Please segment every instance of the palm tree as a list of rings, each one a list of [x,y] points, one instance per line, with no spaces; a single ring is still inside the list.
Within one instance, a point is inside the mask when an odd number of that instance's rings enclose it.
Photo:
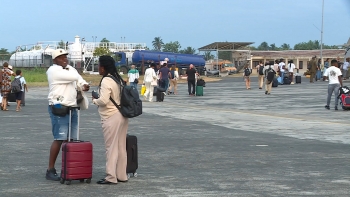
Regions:
[[[196,49],[191,47],[188,47],[184,49],[179,51],[179,53],[188,54],[195,54],[196,53]]]
[[[211,54],[211,51],[205,51],[204,54],[204,59],[207,61],[211,59],[214,59],[215,56]]]
[[[154,50],[159,51],[161,51],[162,47],[163,47],[164,43],[161,38],[162,37],[155,37],[153,42],[152,40],[152,43]]]

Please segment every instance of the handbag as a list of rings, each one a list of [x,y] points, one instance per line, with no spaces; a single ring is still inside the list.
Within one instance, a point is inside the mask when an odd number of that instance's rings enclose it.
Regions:
[[[66,116],[69,112],[69,107],[63,105],[57,104],[59,105],[49,105],[51,106],[51,110],[54,115],[62,117]]]
[[[140,95],[144,95],[145,91],[146,93],[146,89],[145,85],[142,85],[140,93],[142,94]]]
[[[76,101],[77,99],[77,104],[80,104],[83,100],[84,99],[82,93],[82,91],[81,90],[77,90],[77,94]]]
[[[78,87],[77,90],[77,103],[81,110],[83,110],[88,109],[89,103],[89,101],[87,97],[80,87]]]
[[[157,85],[157,80],[156,79],[152,81],[151,84],[153,86],[157,86],[158,84]]]

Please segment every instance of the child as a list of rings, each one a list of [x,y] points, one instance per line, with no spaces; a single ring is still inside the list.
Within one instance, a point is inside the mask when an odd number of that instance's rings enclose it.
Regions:
[[[16,108],[16,112],[19,112],[21,108],[20,106],[21,104],[22,96],[24,93],[24,91],[25,89],[27,93],[28,91],[28,90],[25,79],[22,75],[22,74],[21,70],[16,70],[16,77],[14,78],[19,78],[21,83],[21,91],[16,93],[15,94],[17,106]]]

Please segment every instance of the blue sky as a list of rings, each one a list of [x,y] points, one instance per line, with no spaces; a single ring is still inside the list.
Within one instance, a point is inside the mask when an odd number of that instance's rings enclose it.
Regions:
[[[111,41],[120,42],[121,37],[125,37],[125,42],[137,42],[146,43],[149,48],[152,48],[152,40],[159,35],[164,42],[179,41],[183,48],[189,46],[197,48],[218,41],[255,42],[254,47],[265,41],[270,44],[275,43],[278,47],[285,42],[293,47],[296,43],[312,40],[320,40],[320,36],[322,9],[322,0],[129,0],[29,0],[0,0],[1,13],[0,22],[1,27],[0,48],[6,48],[13,52],[18,45],[33,44],[39,41],[74,41],[74,36],[79,35],[89,41],[93,41],[92,36],[97,36],[97,42],[104,37]],[[344,44],[350,38],[350,0],[325,0],[324,17],[324,43],[330,45]]]

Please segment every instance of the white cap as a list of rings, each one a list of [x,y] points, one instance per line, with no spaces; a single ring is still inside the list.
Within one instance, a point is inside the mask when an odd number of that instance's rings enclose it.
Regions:
[[[64,55],[68,55],[68,52],[63,49],[57,49],[53,51],[52,52],[52,59],[54,59],[59,56]]]
[[[8,65],[8,68],[11,70],[14,68],[10,65]]]

